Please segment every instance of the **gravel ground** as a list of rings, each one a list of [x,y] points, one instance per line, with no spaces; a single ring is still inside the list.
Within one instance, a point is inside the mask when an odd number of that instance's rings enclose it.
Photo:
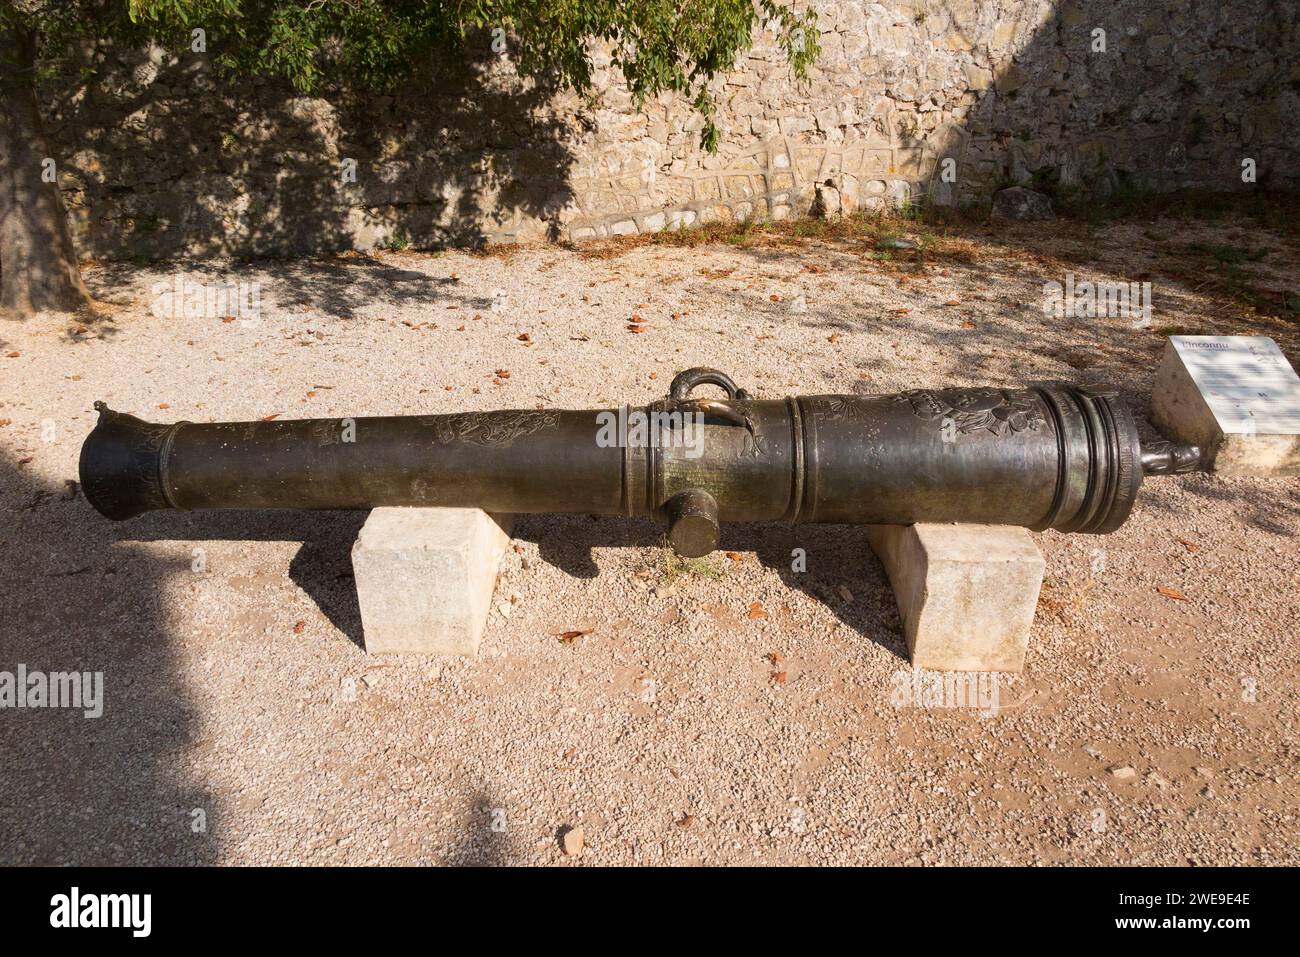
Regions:
[[[83,326],[50,316],[0,325],[0,667],[104,672],[104,717],[48,709],[0,711],[0,860],[6,863],[439,864],[877,863],[1300,864],[1296,785],[1298,483],[1191,476],[1150,481],[1127,526],[1107,537],[1035,535],[1049,568],[1024,674],[1001,684],[999,710],[896,706],[896,676],[908,668],[893,597],[860,528],[726,528],[722,553],[685,568],[666,558],[656,525],[584,517],[521,517],[497,592],[511,612],[493,611],[478,659],[442,661],[364,655],[348,554],[363,514],[156,514],[118,525],[101,519],[69,484],[96,399],[157,421],[416,413],[510,407],[583,407],[656,398],[680,368],[715,365],[755,393],[884,392],[926,385],[1110,379],[1143,415],[1166,331],[1267,333],[1300,360],[1296,328],[1248,307],[1181,243],[1262,243],[1271,254],[1241,267],[1262,289],[1296,289],[1297,249],[1250,227],[1180,221],[1085,230],[1076,225],[964,230],[929,240],[923,266],[908,251],[886,260],[862,239],[818,237],[685,247],[651,244],[147,267],[95,263],[87,277],[106,307]],[[1044,320],[1040,288],[1070,270],[1087,278],[1151,278],[1155,326],[1136,331],[1128,319]],[[259,322],[158,318],[149,312],[153,285],[182,269],[193,279],[261,282]],[[807,549],[807,573],[789,570],[793,547]],[[568,830],[581,829],[582,853],[564,853]],[[592,629],[568,644],[557,632]]]

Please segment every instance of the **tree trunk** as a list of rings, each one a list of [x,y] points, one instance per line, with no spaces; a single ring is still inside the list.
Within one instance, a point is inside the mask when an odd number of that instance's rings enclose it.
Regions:
[[[42,164],[49,154],[39,112],[35,89],[36,32],[0,22],[0,311],[24,315],[37,310],[72,311],[91,303],[82,279],[58,184],[42,177],[51,164]]]

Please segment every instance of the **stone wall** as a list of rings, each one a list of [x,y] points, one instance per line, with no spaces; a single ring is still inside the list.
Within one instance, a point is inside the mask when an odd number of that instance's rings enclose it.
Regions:
[[[715,82],[723,141],[713,156],[699,149],[700,121],[681,97],[663,96],[638,110],[605,62],[599,65],[595,102],[521,82],[485,40],[481,58],[446,78],[433,96],[415,91],[363,100],[301,97],[274,83],[250,81],[233,90],[213,82],[203,55],[88,47],[69,72],[43,89],[52,144],[81,250],[96,255],[257,254],[369,247],[402,239],[420,246],[629,234],[715,220],[844,212],[906,202],[980,204],[1003,184],[1029,183],[1063,196],[1103,199],[1117,190],[1295,188],[1300,160],[1300,38],[1295,0],[1234,0],[1190,4],[1182,0],[895,0],[879,3],[817,1],[823,54],[806,82],[797,82],[765,33],[735,71]],[[1241,180],[1245,159],[1254,160],[1256,183]],[[355,161],[355,183],[341,175]]]

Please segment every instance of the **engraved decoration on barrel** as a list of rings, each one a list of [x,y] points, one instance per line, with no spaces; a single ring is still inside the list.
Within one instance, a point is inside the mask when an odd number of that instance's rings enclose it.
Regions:
[[[950,420],[958,434],[968,435],[985,431],[999,437],[1028,430],[1036,431],[1046,423],[1039,398],[1032,392],[989,388],[908,390],[894,397],[894,401],[907,403],[919,418],[936,421],[941,425]]]
[[[509,448],[517,439],[555,426],[559,418],[557,412],[544,410],[510,410],[498,412],[462,413],[436,419],[434,429],[439,441],[445,445],[459,441],[487,448],[502,449]]]

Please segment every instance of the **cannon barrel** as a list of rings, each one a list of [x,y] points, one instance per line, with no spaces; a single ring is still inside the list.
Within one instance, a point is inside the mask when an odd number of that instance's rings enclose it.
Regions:
[[[1020,389],[968,388],[924,389],[882,396],[822,395],[758,401],[714,369],[693,369],[676,376],[668,397],[645,406],[600,410],[514,410],[414,416],[155,425],[95,403],[101,417],[83,446],[79,474],[87,498],[102,515],[119,521],[153,509],[362,509],[383,506],[475,507],[498,513],[569,512],[657,516],[667,521],[672,545],[684,555],[704,555],[717,546],[719,522],[764,521],[864,524],[970,522],[1092,533],[1111,532],[1126,520],[1145,475],[1199,468],[1199,449],[1161,441],[1143,447],[1131,414],[1115,392],[1053,383]],[[708,383],[725,389],[726,399],[694,397],[693,390]]]

